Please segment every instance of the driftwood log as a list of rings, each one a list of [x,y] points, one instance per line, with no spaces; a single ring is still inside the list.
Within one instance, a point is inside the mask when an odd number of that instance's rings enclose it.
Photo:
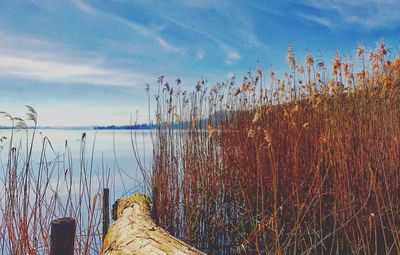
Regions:
[[[135,194],[125,199],[121,199],[118,203],[117,210],[117,220],[111,225],[105,238],[102,249],[102,254],[107,255],[153,254],[155,255],[162,254],[193,255],[206,254],[171,236],[168,232],[156,225],[151,217],[151,213],[152,205],[149,197],[138,193]]]

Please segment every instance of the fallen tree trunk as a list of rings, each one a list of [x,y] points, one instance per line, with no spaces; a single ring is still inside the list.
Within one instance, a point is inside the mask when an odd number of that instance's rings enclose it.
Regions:
[[[117,220],[111,225],[103,243],[102,254],[107,255],[154,254],[172,254],[203,255],[206,254],[194,248],[172,236],[166,231],[155,224],[151,217],[151,203],[149,197],[138,193],[136,193],[128,198],[120,200],[117,207]]]

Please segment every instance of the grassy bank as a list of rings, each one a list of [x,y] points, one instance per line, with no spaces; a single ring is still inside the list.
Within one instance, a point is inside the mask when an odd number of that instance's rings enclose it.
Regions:
[[[359,47],[353,60],[337,53],[331,63],[317,62],[309,52],[303,61],[297,61],[292,46],[288,50],[289,71],[279,79],[271,69],[267,78],[261,67],[238,82],[235,78],[208,88],[204,81],[200,81],[192,92],[181,91],[179,79],[174,87],[160,78],[156,112],[159,125],[155,136],[152,189],[155,206],[154,213],[159,223],[176,236],[210,254],[398,254],[400,250],[400,200],[398,195],[400,190],[400,94],[400,58],[391,52],[391,58],[382,42],[375,51]],[[191,126],[186,130],[173,130],[178,125]]]

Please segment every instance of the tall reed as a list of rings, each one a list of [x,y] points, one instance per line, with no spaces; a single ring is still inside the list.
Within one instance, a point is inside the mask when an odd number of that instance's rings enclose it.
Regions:
[[[259,66],[254,74],[248,74],[240,82],[234,78],[207,88],[204,80],[199,81],[192,92],[182,91],[180,79],[173,87],[161,77],[158,82],[156,113],[158,127],[154,139],[152,177],[152,192],[154,203],[154,214],[159,223],[176,236],[210,254],[400,254],[400,197],[400,145],[400,57],[394,55],[390,58],[385,45],[380,42],[376,50],[368,50],[361,46],[357,49],[357,59],[352,60],[337,52],[331,64],[315,60],[309,51],[303,64],[296,59],[293,46],[289,47],[287,58],[291,70],[280,79],[272,69],[268,78]]]
[[[72,217],[76,219],[77,229],[75,240],[75,254],[98,254],[101,247],[101,215],[100,192],[104,186],[108,186],[109,178],[107,171],[103,171],[103,178],[94,179],[93,158],[94,142],[90,152],[86,148],[86,133],[82,134],[79,162],[79,169],[73,162],[71,150],[66,140],[64,150],[61,154],[54,150],[50,140],[36,129],[37,123],[37,114],[32,107],[27,106],[27,116],[26,120],[12,116],[4,112],[0,113],[10,120],[11,125],[10,134],[0,139],[2,151],[0,153],[2,171],[0,175],[1,184],[0,197],[0,254],[49,254],[50,250],[49,240],[51,221],[57,218],[66,217]],[[32,128],[27,128],[27,121],[33,123]],[[85,158],[91,152],[91,158]],[[37,156],[35,152],[40,152]]]

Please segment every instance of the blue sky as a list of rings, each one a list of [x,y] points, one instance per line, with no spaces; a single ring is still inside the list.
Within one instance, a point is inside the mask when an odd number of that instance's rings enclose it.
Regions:
[[[307,50],[315,55],[321,55],[329,61],[337,49],[349,56],[353,56],[360,40],[368,47],[374,48],[378,40],[384,40],[393,54],[399,54],[400,32],[400,0],[333,1],[315,0],[291,1],[287,0],[275,1],[181,0],[160,1],[148,0],[85,1],[81,0],[62,1],[15,0],[2,0],[0,4],[0,110],[23,116],[25,104],[33,106],[39,112],[39,125],[63,126],[129,124],[131,114],[138,112],[139,122],[147,119],[145,84],[155,85],[158,76],[165,75],[167,80],[174,81],[179,77],[187,89],[192,88],[197,80],[204,76],[211,83],[225,80],[234,74],[238,77],[255,68],[258,61],[267,71],[271,66],[280,73],[287,69],[285,59],[288,43],[294,44],[297,57],[303,59]]]

